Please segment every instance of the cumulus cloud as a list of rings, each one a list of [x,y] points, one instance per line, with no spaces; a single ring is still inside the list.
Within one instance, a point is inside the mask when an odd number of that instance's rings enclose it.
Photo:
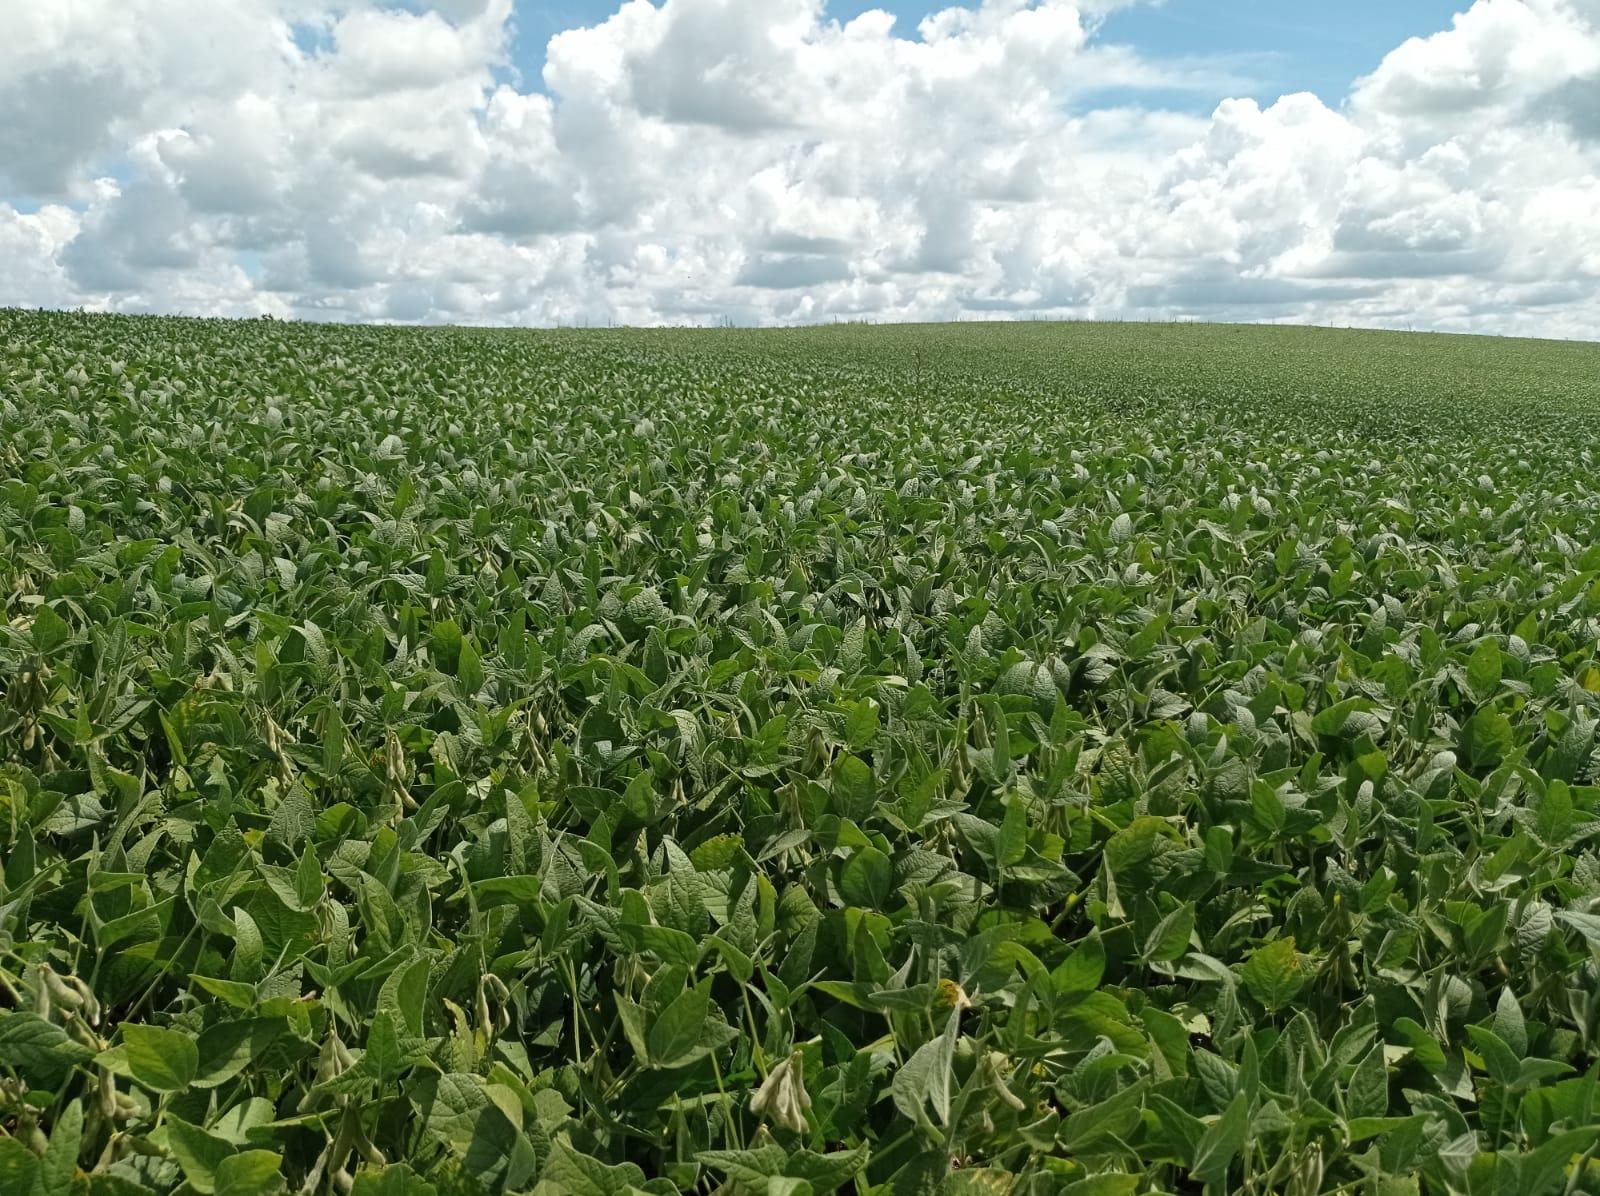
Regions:
[[[62,0],[0,8],[0,148],[0,302],[357,319],[548,324],[1057,316],[1274,319],[1595,336],[1600,304],[1600,0],[1469,0],[1448,27],[1398,46],[1335,107],[1309,94],[1223,101],[1205,120],[1129,98],[1230,84],[1222,65],[1153,61],[1104,37],[1100,21],[1120,0],[966,0],[907,28],[883,11],[838,21],[823,0],[625,0],[607,20],[551,38],[542,80],[520,80],[509,67],[514,0]]]

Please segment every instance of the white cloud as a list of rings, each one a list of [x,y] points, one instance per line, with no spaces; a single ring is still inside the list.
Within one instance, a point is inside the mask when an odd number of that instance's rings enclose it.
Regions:
[[[1352,101],[1356,110],[1376,122],[1403,125],[1412,138],[1469,125],[1490,115],[1518,115],[1526,105],[1559,85],[1600,71],[1600,46],[1593,23],[1595,5],[1585,0],[1481,0],[1453,19],[1452,28],[1425,38],[1413,38],[1390,53],[1377,71],[1357,84]]]
[[[1229,82],[1225,63],[1151,61],[1096,36],[1107,0],[969,0],[905,29],[881,11],[838,22],[820,0],[627,0],[608,20],[552,38],[540,91],[507,83],[513,0],[229,0],[56,0],[0,6],[0,110],[18,115],[0,128],[0,302],[370,319],[562,322],[762,321],[1027,315],[1273,318],[1594,336],[1600,303],[1600,0],[1476,0],[1445,29],[1395,48],[1337,109],[1308,94],[1222,102],[1208,120],[1107,98],[1132,88],[1214,88]]]
[[[64,206],[49,205],[27,215],[4,203],[0,203],[0,295],[26,296],[32,303],[60,307],[72,305],[76,298],[74,290],[57,261],[57,255],[76,235],[80,222],[76,213]]]

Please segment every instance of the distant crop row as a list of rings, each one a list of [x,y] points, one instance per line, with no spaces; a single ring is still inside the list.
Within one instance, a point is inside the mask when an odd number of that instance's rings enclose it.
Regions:
[[[706,1193],[1383,1193],[1600,1193],[1600,541],[1600,348],[1576,345],[1231,327],[1052,325],[574,334],[360,328],[0,313],[0,1193],[199,1196]]]

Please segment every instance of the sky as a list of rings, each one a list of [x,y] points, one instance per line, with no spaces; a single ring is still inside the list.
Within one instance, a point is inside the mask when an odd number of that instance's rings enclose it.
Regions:
[[[1205,90],[1146,88],[1141,97],[1148,103],[1207,113],[1224,97],[1245,95],[1268,104],[1283,94],[1309,90],[1336,107],[1357,78],[1372,71],[1386,53],[1410,37],[1425,36],[1449,26],[1451,17],[1466,6],[1455,0],[1168,0],[1117,8],[1106,14],[1098,35],[1101,40],[1126,44],[1154,60],[1208,59],[1233,78],[1234,87]],[[519,3],[514,7],[510,62],[526,81],[538,86],[549,38],[568,28],[603,22],[618,6],[608,0],[557,0],[551,3]],[[920,20],[950,5],[922,0],[831,0],[824,11],[835,20],[847,21],[876,8],[896,16],[896,32],[912,37]]]
[[[1600,338],[1600,0],[968,0],[963,4],[892,0],[60,0],[0,7],[0,305],[346,320],[499,324],[799,324],[844,319],[1228,319]]]

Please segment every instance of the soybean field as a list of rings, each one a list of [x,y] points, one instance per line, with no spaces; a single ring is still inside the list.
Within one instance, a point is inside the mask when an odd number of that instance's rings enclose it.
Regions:
[[[0,1193],[118,1196],[625,1194],[1031,1196],[1600,1193],[1600,345],[1273,327],[1033,324],[638,331],[346,327],[9,311],[0,327]]]

